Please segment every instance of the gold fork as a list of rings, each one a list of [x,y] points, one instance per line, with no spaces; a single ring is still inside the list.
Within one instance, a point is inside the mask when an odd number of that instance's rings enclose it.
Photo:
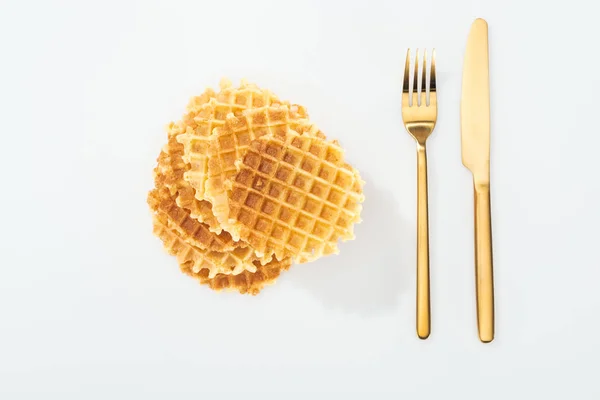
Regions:
[[[417,144],[417,298],[416,317],[417,333],[419,338],[426,339],[430,334],[430,293],[428,215],[427,165],[426,148],[426,141],[434,129],[437,118],[437,107],[435,61],[435,48],[432,52],[429,87],[427,91],[426,78],[427,51],[423,52],[423,67],[420,75],[419,74],[419,53],[417,48],[416,52],[412,93],[409,89],[410,59],[410,49],[408,49],[406,59],[403,82],[402,105],[402,116],[405,127],[408,132],[415,140]],[[421,82],[421,89],[419,97],[418,85],[419,75]],[[429,93],[429,103],[427,103],[427,93]]]

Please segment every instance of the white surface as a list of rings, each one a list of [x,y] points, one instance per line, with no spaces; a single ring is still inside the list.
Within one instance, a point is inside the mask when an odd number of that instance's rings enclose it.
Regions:
[[[600,259],[597,249],[600,195],[597,126],[593,124],[600,85],[596,2],[492,1],[320,1],[176,2],[3,2],[0,14],[2,166],[0,253],[0,398],[117,398],[270,398],[340,398],[415,399],[598,398],[599,316]],[[308,109],[312,118],[332,138],[338,138],[367,181],[364,223],[356,229],[357,241],[343,244],[341,255],[294,268],[256,298],[213,292],[182,275],[151,232],[150,216],[145,201],[156,156],[165,140],[164,124],[180,116],[189,97],[217,84],[221,77],[247,78]],[[470,24],[475,17],[487,18],[490,28],[492,91],[492,168],[498,338],[490,345],[481,345],[476,336],[473,267],[472,197],[470,177],[460,162],[459,105],[463,55]],[[436,46],[438,59],[439,121],[429,144],[433,333],[427,342],[416,339],[414,317],[416,178],[415,145],[402,126],[399,101],[405,48]]]

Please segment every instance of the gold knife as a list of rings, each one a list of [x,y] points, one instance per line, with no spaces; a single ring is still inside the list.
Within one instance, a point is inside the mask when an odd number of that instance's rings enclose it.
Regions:
[[[488,23],[482,19],[476,19],[472,25],[468,38],[463,70],[461,109],[461,126],[462,160],[464,166],[472,172],[474,185],[475,264],[478,332],[480,340],[486,343],[494,339],[494,296],[490,196],[490,109],[489,86]]]

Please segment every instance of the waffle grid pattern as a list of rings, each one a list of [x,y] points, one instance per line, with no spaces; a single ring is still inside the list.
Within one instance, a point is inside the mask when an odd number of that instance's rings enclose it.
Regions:
[[[337,239],[353,239],[353,224],[359,221],[362,198],[362,181],[356,171],[343,162],[343,152],[336,143],[327,142],[320,138],[296,134],[290,131],[284,139],[276,136],[265,136],[253,142],[245,156],[233,184],[230,205],[230,218],[235,220],[234,230],[256,250],[259,256],[268,258],[273,252],[278,259],[291,256],[302,262],[313,260],[323,255],[337,253]]]
[[[197,115],[193,118],[194,124],[189,124],[184,133],[177,135],[177,140],[184,145],[183,159],[189,166],[183,177],[195,190],[195,197],[200,200],[205,199],[205,184],[208,172],[208,149],[210,145],[210,139],[214,129],[224,125],[228,114],[240,115],[244,110],[279,103],[279,99],[269,91],[259,89],[254,85],[243,82],[239,89],[233,88],[230,82],[222,82],[221,91],[204,104],[200,104],[197,108]]]
[[[296,106],[289,107],[284,105],[274,105],[248,110],[238,117],[230,115],[223,126],[215,130],[211,140],[209,155],[208,173],[205,196],[213,205],[213,212],[222,227],[226,230],[230,228],[228,219],[229,213],[229,202],[227,192],[229,180],[235,176],[238,171],[236,163],[243,158],[252,141],[267,134],[271,134],[276,136],[285,137],[290,128],[302,127],[302,131],[315,134],[306,118],[306,113],[300,113]],[[234,235],[234,239],[239,241],[239,237]]]

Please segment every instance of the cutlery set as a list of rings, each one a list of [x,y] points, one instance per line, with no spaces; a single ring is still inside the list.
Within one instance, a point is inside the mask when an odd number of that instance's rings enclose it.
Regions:
[[[461,143],[463,164],[473,174],[474,194],[474,234],[476,298],[477,322],[480,341],[487,343],[494,339],[494,299],[490,197],[490,124],[488,26],[485,20],[477,19],[472,25],[468,38],[463,69],[461,108]],[[416,325],[418,338],[426,339],[431,333],[430,300],[427,172],[426,141],[434,129],[437,118],[437,104],[435,62],[435,49],[431,55],[429,79],[427,79],[427,53],[423,52],[422,69],[419,75],[419,56],[418,51],[415,57],[412,91],[410,89],[410,67],[411,55],[410,48],[407,52],[402,91],[402,116],[406,130],[415,139],[417,146],[417,272]],[[420,91],[417,89],[421,81]]]

